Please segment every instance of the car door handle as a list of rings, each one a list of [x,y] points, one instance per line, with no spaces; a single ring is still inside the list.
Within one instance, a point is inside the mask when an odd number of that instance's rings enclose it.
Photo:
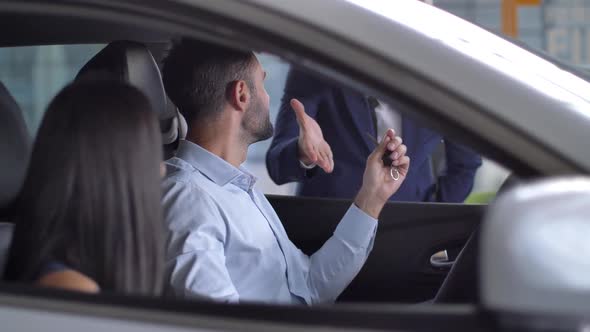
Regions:
[[[456,261],[452,260],[449,260],[449,256],[447,250],[442,250],[433,254],[430,258],[430,263],[432,267],[439,269],[450,269],[454,263]]]

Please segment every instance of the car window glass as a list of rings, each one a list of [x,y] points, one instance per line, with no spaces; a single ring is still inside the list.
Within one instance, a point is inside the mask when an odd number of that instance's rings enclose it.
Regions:
[[[257,188],[267,194],[290,195],[299,195],[305,184],[316,180],[290,181],[280,185],[270,176],[266,157],[272,138],[252,145],[249,150],[248,157],[245,166],[258,177]],[[467,192],[461,195],[460,201],[468,203],[485,203],[489,202],[508,175],[508,171],[493,161],[485,159],[477,170],[473,179],[473,185],[470,191],[466,188]],[[288,73],[291,66],[277,57],[267,54],[258,54],[258,58],[267,73],[267,78],[265,84],[266,90],[270,97],[270,120],[275,126],[275,134],[283,129],[277,128],[277,117],[283,96]],[[443,177],[448,176],[445,156],[444,143],[436,148],[428,147],[428,151],[432,151],[429,162],[437,178],[446,181]],[[277,163],[282,167],[286,167],[283,160],[269,159],[269,163]],[[319,193],[322,197],[343,198],[342,196]],[[417,190],[429,190],[427,184],[419,184]],[[342,177],[342,174],[338,174],[339,169],[335,167],[334,177]],[[403,201],[415,201],[411,195]],[[357,135],[353,130],[349,130],[348,135]],[[320,120],[320,125],[329,123],[325,120]],[[436,200],[435,194],[431,193],[432,200]],[[347,124],[343,123],[333,125],[343,126]],[[410,128],[409,135],[415,135]],[[312,196],[315,194],[312,187]],[[353,182],[350,186],[356,186]]]
[[[465,200],[465,203],[472,204],[487,204],[495,197],[499,189],[510,174],[510,171],[505,168],[501,165],[487,158],[483,158],[482,164],[477,171],[475,176],[473,188],[468,196]]]
[[[0,78],[17,101],[22,110],[24,118],[30,133],[34,135],[39,125],[47,105],[57,92],[72,80],[83,65],[105,45],[89,44],[87,45],[57,45],[0,48]]]
[[[74,78],[79,69],[105,45],[99,45],[58,45],[0,48],[0,77],[19,103],[29,130],[32,136],[36,132],[48,103],[59,90]],[[258,177],[257,187],[266,194],[291,195],[298,195],[299,182],[293,181],[279,185],[271,178],[267,169],[266,155],[272,140],[267,140],[251,145],[245,166]],[[258,54],[258,58],[267,72],[266,89],[270,97],[270,121],[275,124],[284,90],[285,84],[290,65],[278,57],[267,54]],[[490,160],[484,160],[482,165],[477,171],[471,193],[466,197],[465,202],[472,203],[486,203],[495,193],[509,172]],[[434,159],[440,172],[444,172],[444,161]]]

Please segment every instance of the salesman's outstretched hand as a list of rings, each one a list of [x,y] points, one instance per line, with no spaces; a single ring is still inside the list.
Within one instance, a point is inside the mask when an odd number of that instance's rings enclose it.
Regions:
[[[377,219],[383,207],[392,195],[395,194],[405,179],[408,173],[410,162],[410,158],[405,155],[407,150],[400,137],[395,135],[394,129],[388,129],[381,142],[369,156],[367,160],[365,171],[363,177],[363,183],[361,188],[355,199],[355,204],[366,213]],[[391,175],[391,166],[383,165],[382,156],[387,153],[393,161],[392,166],[396,168],[399,173],[399,179],[394,180]]]
[[[304,105],[296,99],[291,99],[290,104],[295,113],[299,129],[298,147],[299,153],[299,160],[306,164],[306,165],[315,164],[328,173],[332,172],[334,168],[334,164],[332,151],[329,145],[324,139],[321,128],[315,120],[305,113]]]

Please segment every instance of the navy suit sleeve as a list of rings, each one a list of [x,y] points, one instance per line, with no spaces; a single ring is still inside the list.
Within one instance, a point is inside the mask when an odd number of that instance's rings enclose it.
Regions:
[[[438,202],[459,203],[464,201],[471,191],[474,183],[474,179],[477,169],[482,165],[482,160],[480,156],[466,147],[452,142],[445,139],[446,167],[446,174],[439,177]]]
[[[304,104],[306,113],[311,117],[315,119],[317,115],[323,99],[331,88],[317,79],[311,77],[300,71],[291,69],[288,75],[279,111],[275,125],[275,133],[269,149],[266,155],[266,162],[268,173],[275,183],[279,185],[290,182],[300,181],[307,177],[313,176],[317,171],[317,167],[311,170],[306,170],[300,166],[298,156],[298,143],[299,128],[295,118],[295,114],[290,105],[290,100],[295,97]]]

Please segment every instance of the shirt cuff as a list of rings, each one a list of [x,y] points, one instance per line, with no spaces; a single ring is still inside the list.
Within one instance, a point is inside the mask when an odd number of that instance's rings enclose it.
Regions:
[[[299,159],[300,166],[305,169],[308,170],[312,169],[316,167],[316,165],[317,164],[313,163],[309,165],[307,165],[300,160]]]
[[[363,248],[369,248],[376,233],[378,221],[361,210],[356,205],[352,204],[338,225],[334,233],[337,236],[348,243],[352,246]]]

